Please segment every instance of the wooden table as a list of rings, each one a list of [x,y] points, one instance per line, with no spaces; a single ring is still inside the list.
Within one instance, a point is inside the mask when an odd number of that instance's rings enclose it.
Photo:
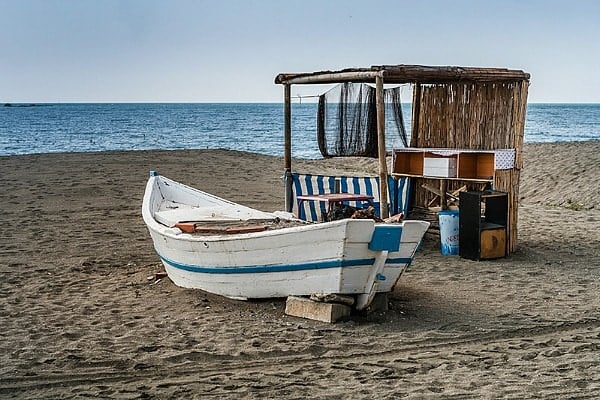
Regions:
[[[354,201],[368,201],[372,205],[373,196],[366,195],[360,194],[338,193],[329,193],[331,194],[309,195],[303,195],[297,196],[298,208],[298,217],[300,217],[301,204],[305,201],[310,201],[323,202],[327,203],[327,212],[329,213],[334,205],[342,206],[343,202]]]

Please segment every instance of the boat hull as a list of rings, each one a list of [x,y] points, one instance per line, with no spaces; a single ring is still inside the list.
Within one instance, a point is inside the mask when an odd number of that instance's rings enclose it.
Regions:
[[[156,250],[164,265],[170,279],[178,286],[198,289],[233,298],[266,298],[321,293],[360,294],[369,292],[373,284],[372,273],[376,258],[385,252],[384,256],[392,255],[394,262],[386,265],[377,276],[376,291],[390,291],[414,255],[414,251],[428,224],[419,220],[414,224],[386,224],[383,247],[374,246],[373,242],[378,224],[371,220],[350,219],[249,233],[202,235],[184,233],[179,229],[157,222],[154,217],[166,204],[204,205],[203,192],[197,191],[198,199],[194,200],[195,190],[160,176],[151,176],[144,199],[143,214]],[[213,204],[221,199],[211,197]],[[225,206],[229,207],[234,203],[226,202]],[[407,232],[407,225],[412,233]]]
[[[365,291],[369,271],[375,260],[375,252],[367,249],[374,227],[371,221],[348,220],[324,225],[313,225],[305,227],[281,229],[260,234],[219,235],[197,238],[183,233],[174,237],[151,231],[156,250],[173,282],[182,287],[195,288],[230,297],[255,298],[282,297],[290,295],[306,295],[314,293],[336,293],[357,294]]]

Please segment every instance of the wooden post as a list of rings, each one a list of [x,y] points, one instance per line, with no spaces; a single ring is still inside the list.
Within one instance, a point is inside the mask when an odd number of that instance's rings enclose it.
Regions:
[[[441,179],[440,182],[440,204],[441,210],[446,210],[448,209],[447,196],[447,180],[445,179]]]
[[[291,87],[289,84],[285,84],[284,87],[284,163],[284,167],[287,172],[287,170],[291,171]]]
[[[380,72],[376,77],[376,92],[377,114],[378,151],[379,167],[379,173],[380,183],[379,187],[380,191],[379,195],[380,199],[380,217],[385,218],[389,217],[388,202],[387,168],[386,157],[385,126],[385,111],[383,79],[383,72]]]
[[[287,212],[291,212],[293,208],[292,199],[292,192],[291,157],[291,84],[285,84],[284,87],[284,189],[285,209]]]

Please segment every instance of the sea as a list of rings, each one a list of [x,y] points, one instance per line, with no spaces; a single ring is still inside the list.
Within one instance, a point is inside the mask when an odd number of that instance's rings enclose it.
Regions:
[[[184,149],[229,149],[278,156],[283,156],[283,104],[277,103],[55,103],[38,104],[0,104],[0,156],[63,152],[91,152],[121,150],[125,151],[159,149],[169,150]],[[525,131],[525,142],[554,142],[600,140],[600,103],[588,104],[553,104],[529,103],[527,109]],[[321,157],[316,140],[316,103],[292,103],[292,153],[294,157],[312,159]],[[407,130],[410,133],[411,104],[403,104],[403,112]],[[402,147],[400,141],[388,135],[387,149]]]

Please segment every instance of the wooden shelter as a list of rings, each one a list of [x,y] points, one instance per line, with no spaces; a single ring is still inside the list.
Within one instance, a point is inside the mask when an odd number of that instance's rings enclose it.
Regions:
[[[298,84],[331,84],[347,82],[376,84],[379,171],[380,181],[381,215],[388,216],[386,181],[388,173],[385,143],[385,121],[383,91],[383,84],[414,84],[410,146],[417,148],[440,148],[474,150],[514,149],[514,162],[509,169],[495,170],[492,177],[488,179],[495,189],[508,193],[508,252],[514,252],[517,242],[517,220],[520,172],[522,165],[522,153],[528,89],[530,75],[520,70],[448,66],[389,65],[307,73],[283,73],[276,76],[275,83],[284,85],[284,132],[285,138],[284,165],[286,177],[291,174],[291,86]],[[421,187],[431,181],[417,175],[411,205],[416,206],[427,204],[431,193]],[[459,178],[442,180],[442,195],[465,184],[472,185],[486,183],[475,179],[464,181]],[[286,183],[286,208],[291,209],[291,183]]]

